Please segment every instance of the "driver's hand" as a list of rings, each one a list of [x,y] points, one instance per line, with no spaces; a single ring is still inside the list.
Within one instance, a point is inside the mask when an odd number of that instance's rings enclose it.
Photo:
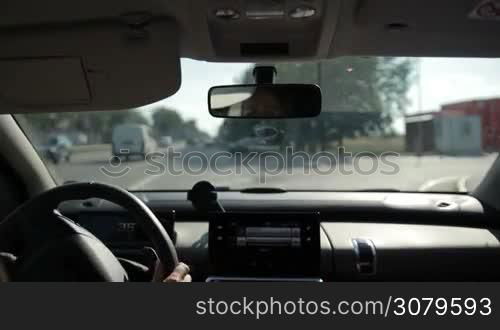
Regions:
[[[168,276],[168,277],[163,280],[163,282],[191,282],[192,278],[190,274],[189,276],[190,267],[185,264],[181,262],[174,268],[173,272]]]

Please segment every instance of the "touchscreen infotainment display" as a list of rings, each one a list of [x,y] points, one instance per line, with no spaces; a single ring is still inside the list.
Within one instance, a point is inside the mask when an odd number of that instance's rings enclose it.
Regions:
[[[210,220],[209,237],[209,246],[211,262],[215,276],[248,276],[284,277],[319,276],[320,242],[319,213],[220,213],[212,215]]]

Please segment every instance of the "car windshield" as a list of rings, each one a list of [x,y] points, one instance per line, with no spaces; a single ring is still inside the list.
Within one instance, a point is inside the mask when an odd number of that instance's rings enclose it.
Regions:
[[[495,59],[368,57],[343,57],[317,62],[276,63],[276,83],[306,83],[319,85],[322,90],[322,111],[319,117],[300,119],[227,119],[210,117],[207,107],[207,91],[212,86],[245,83],[253,83],[253,63],[211,63],[182,58],[182,86],[176,94],[162,101],[136,109],[117,111],[23,114],[14,116],[57,181],[99,181],[118,185],[130,190],[188,190],[199,180],[207,180],[221,189],[239,190],[246,188],[266,187],[290,190],[384,190],[462,192],[470,191],[478,185],[495,159],[500,145],[500,61]],[[44,143],[52,136],[64,136],[68,143],[49,148]]]

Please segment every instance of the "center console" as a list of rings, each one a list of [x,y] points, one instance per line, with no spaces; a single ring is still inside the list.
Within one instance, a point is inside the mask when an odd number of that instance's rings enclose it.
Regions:
[[[213,276],[209,277],[206,281],[320,281],[320,225],[318,213],[239,213],[227,212],[212,214],[209,223],[209,249],[212,272]]]

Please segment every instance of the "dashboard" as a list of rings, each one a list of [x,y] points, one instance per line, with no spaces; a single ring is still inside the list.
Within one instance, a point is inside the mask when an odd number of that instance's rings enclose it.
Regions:
[[[324,281],[494,281],[500,280],[500,232],[495,225],[495,220],[475,198],[466,195],[450,194],[369,193],[317,192],[257,193],[219,192],[219,200],[226,212],[207,213],[196,211],[186,197],[186,192],[145,192],[137,194],[156,214],[175,243],[180,259],[191,266],[193,279],[199,281],[271,280]],[[116,256],[139,263],[150,269],[155,258],[147,238],[123,209],[106,201],[92,200],[66,202],[59,207],[61,212],[90,231],[105,243]]]

